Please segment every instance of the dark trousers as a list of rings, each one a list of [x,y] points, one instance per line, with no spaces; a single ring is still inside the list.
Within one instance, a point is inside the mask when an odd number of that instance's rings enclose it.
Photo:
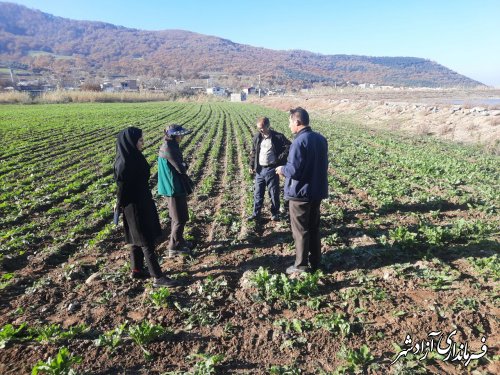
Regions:
[[[183,235],[185,225],[189,219],[187,203],[187,197],[183,195],[184,196],[168,197],[169,215],[171,219],[171,230],[170,241],[167,249],[177,250],[184,246],[185,242]]]
[[[271,201],[271,214],[276,216],[279,212],[280,204],[280,200],[279,177],[275,172],[275,168],[262,167],[259,173],[256,173],[255,179],[254,198],[254,207],[253,214],[257,216],[260,215],[264,200],[265,191],[267,187]]]
[[[153,277],[158,278],[162,277],[163,275],[162,271],[157,259],[154,248],[154,245],[145,246],[141,247],[136,245],[130,245],[130,258],[131,268],[133,271],[137,271],[141,270],[144,266],[144,259],[145,261],[149,272]]]
[[[289,209],[292,233],[294,239],[296,250],[296,254],[295,267],[304,269],[308,267],[308,262],[311,268],[318,269],[321,259],[321,246],[319,230],[320,220],[320,207],[321,201],[306,202],[289,200]]]

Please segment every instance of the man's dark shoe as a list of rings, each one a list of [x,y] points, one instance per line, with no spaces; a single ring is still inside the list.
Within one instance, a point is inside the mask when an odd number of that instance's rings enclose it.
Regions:
[[[290,275],[295,274],[300,274],[306,272],[308,272],[308,269],[306,268],[297,268],[294,264],[286,269],[286,273]]]
[[[256,221],[260,218],[258,217],[260,216],[253,214],[247,217],[247,221]]]
[[[280,218],[278,214],[274,215],[273,214],[271,220],[274,221],[280,221]]]
[[[168,252],[168,257],[170,258],[176,256],[185,256],[192,255],[191,249],[188,247],[185,246],[179,249],[169,249]]]
[[[156,278],[155,278],[153,283],[153,287],[174,287],[179,285],[179,283],[178,282],[167,277],[163,276],[164,277]]]
[[[139,269],[141,270],[133,270],[131,274],[131,277],[134,279],[143,279],[150,278],[151,276],[148,270],[144,269]]]

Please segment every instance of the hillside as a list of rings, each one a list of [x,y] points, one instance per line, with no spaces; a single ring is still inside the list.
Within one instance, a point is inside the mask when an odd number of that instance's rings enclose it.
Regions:
[[[265,83],[272,85],[284,85],[297,83],[308,84],[319,82],[327,84],[341,84],[346,82],[369,83],[380,85],[443,87],[459,86],[474,87],[482,84],[427,59],[411,57],[374,57],[350,55],[324,55],[300,50],[280,51],[239,44],[226,39],[179,30],[147,31],[132,29],[100,22],[77,21],[54,16],[16,4],[0,2],[0,62],[4,66],[22,63],[35,70],[67,74],[80,71],[96,75],[106,75],[119,74],[131,76],[160,77],[206,78],[215,72],[243,76],[255,76],[260,74]]]

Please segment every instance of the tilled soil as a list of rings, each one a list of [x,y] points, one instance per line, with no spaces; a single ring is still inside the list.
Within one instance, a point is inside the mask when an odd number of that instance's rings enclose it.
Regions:
[[[42,254],[37,254],[23,270],[18,282],[3,290],[1,324],[11,323],[18,325],[26,321],[31,327],[56,323],[66,328],[83,323],[90,327],[88,331],[69,340],[42,344],[32,340],[10,343],[1,351],[0,372],[4,374],[28,373],[38,360],[54,357],[60,347],[65,346],[73,353],[82,356],[82,362],[74,367],[80,372],[96,374],[145,374],[193,370],[195,361],[187,358],[195,353],[224,354],[224,360],[214,368],[220,373],[268,373],[272,366],[300,369],[305,373],[328,373],[347,363],[342,354],[343,348],[357,349],[366,344],[373,358],[356,367],[356,371],[367,373],[464,373],[472,369],[481,373],[499,373],[498,361],[493,360],[498,350],[498,298],[491,298],[499,286],[493,278],[481,276],[465,259],[470,256],[485,257],[498,252],[498,247],[465,246],[436,253],[433,259],[394,250],[395,254],[388,254],[354,223],[362,214],[346,214],[341,222],[324,219],[322,233],[339,232],[338,244],[324,245],[325,268],[316,297],[321,298],[319,307],[307,307],[307,297],[290,306],[280,301],[268,302],[259,300],[255,286],[247,281],[246,271],[254,271],[263,266],[274,272],[282,272],[293,260],[293,244],[287,220],[272,223],[266,215],[244,239],[223,238],[228,232],[208,233],[215,228],[205,215],[193,224],[196,246],[194,258],[162,258],[162,268],[183,285],[172,290],[168,306],[157,308],[148,303],[148,293],[152,290],[150,281],[132,280],[129,276],[126,248],[119,231],[99,246],[79,250],[62,265],[56,266],[41,262]],[[402,358],[394,365],[389,364],[398,353],[396,344],[403,348],[406,334],[423,341],[431,331],[441,331],[446,335],[456,330],[455,343],[468,342],[471,352],[480,352],[481,337],[487,337],[488,355],[464,367],[463,361],[446,362],[438,358],[421,360]],[[132,324],[144,320],[167,327],[170,331],[158,341],[145,345],[154,358],[146,360],[141,349],[125,334],[120,345],[112,354],[109,348],[96,346],[94,341],[99,335],[124,323]],[[280,319],[311,320],[319,314],[343,314],[351,324],[347,337],[321,329],[287,332],[274,324]],[[423,274],[424,270],[441,269],[444,264],[459,275],[445,289],[432,290]],[[197,303],[206,305],[211,317],[207,323],[193,322],[175,306],[196,307]],[[223,282],[221,289],[210,298],[195,292],[209,278]],[[472,299],[478,302],[471,308],[457,302]],[[157,248],[160,255],[166,254],[166,241]],[[208,210],[202,202],[194,210]],[[393,220],[405,221],[405,217],[392,216]],[[92,281],[86,281],[90,275],[95,275]],[[342,251],[346,244],[351,250]]]

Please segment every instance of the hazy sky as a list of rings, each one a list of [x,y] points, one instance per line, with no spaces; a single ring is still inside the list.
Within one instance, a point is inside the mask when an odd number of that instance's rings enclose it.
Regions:
[[[226,38],[238,43],[274,49],[301,49],[324,54],[351,54],[375,56],[407,56],[427,58],[469,77],[492,86],[500,87],[500,0],[330,0],[287,1],[237,0],[230,1],[210,0],[181,0],[177,1],[161,0],[15,0],[14,2],[58,16],[74,19],[102,21],[133,28],[149,30],[180,29]]]

